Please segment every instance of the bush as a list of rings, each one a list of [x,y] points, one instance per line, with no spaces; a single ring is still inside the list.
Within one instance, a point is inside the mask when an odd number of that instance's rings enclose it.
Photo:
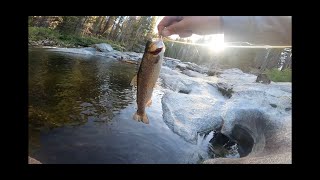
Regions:
[[[125,49],[123,46],[118,43],[113,42],[105,39],[95,37],[83,36],[74,35],[60,34],[58,31],[47,28],[39,27],[29,27],[29,40],[34,41],[44,40],[47,39],[53,41],[54,41],[64,47],[69,47],[82,46],[87,47],[93,45],[93,44],[106,43],[110,44],[114,49],[120,51],[124,51]]]
[[[57,41],[61,35],[60,34],[60,33],[54,30],[48,28],[38,27],[29,27],[29,33],[28,31],[29,40],[35,41],[49,39],[47,40]]]
[[[271,81],[278,82],[292,82],[292,70],[289,68],[282,70],[284,71],[279,71],[277,68],[273,68],[275,69],[267,70],[264,72],[267,74]]]

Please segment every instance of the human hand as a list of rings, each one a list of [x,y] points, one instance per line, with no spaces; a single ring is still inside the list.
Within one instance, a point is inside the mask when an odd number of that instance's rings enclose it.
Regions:
[[[168,36],[172,35],[173,34],[177,34],[182,38],[191,36],[192,34],[205,35],[218,33],[221,31],[220,18],[219,16],[165,16],[158,25],[158,29],[159,35]]]

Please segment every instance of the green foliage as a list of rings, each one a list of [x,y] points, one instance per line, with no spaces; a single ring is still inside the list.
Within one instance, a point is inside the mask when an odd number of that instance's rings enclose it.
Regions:
[[[292,80],[292,69],[288,68],[283,70],[284,71],[280,71],[276,68],[270,70],[266,70],[265,72],[271,80],[271,81],[278,82],[291,82]]]
[[[156,23],[157,17],[153,16],[28,16],[29,36],[29,40],[34,41],[47,40],[54,41],[56,46],[65,47],[90,46],[97,43],[108,43],[112,45],[114,49],[121,51],[132,50],[135,45],[144,45],[147,38],[156,37],[156,36],[153,32]],[[52,45],[52,42],[48,43]]]
[[[61,46],[66,47],[74,47],[81,46],[86,47],[90,46],[94,44],[103,43],[107,43],[111,45],[115,50],[121,51],[125,51],[125,48],[119,43],[113,42],[113,41],[95,37],[86,36],[72,35],[62,34],[55,30],[50,29],[41,27],[29,27],[29,40],[33,41],[46,40],[50,40],[55,42]]]
[[[60,33],[54,30],[48,28],[40,27],[29,27],[29,33],[28,31],[29,36],[29,40],[35,41],[49,39],[47,40],[58,41],[61,35],[60,34]]]

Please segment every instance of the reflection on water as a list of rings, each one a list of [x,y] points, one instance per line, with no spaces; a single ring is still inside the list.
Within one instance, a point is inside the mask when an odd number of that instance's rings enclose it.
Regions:
[[[113,61],[101,60],[94,58],[77,58],[55,53],[50,53],[43,51],[31,51],[29,57],[29,105],[30,121],[34,121],[33,126],[38,127],[55,127],[68,124],[78,124],[85,123],[89,115],[98,116],[103,119],[111,121],[113,112],[121,109],[128,105],[133,99],[133,92],[127,82],[130,80],[134,73],[132,65],[120,64]]]
[[[202,138],[200,145],[193,145],[186,142],[180,137],[172,132],[163,121],[162,117],[161,98],[164,90],[159,86],[155,89],[152,99],[153,103],[151,107],[146,110],[150,121],[149,125],[137,122],[132,119],[133,114],[136,110],[135,95],[136,91],[130,86],[130,82],[136,71],[136,65],[120,63],[116,60],[106,59],[102,57],[80,56],[45,51],[44,49],[29,49],[29,154],[44,163],[198,163],[200,158],[208,157],[207,152],[209,140]]]

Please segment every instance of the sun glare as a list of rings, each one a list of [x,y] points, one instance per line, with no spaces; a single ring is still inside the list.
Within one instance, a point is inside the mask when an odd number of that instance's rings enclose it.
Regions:
[[[215,35],[211,35],[212,37],[211,39],[207,44],[212,51],[217,53],[223,51],[225,49],[224,36],[223,34],[217,34]]]
[[[192,43],[197,43],[197,39],[198,40],[201,38],[205,37],[205,42],[201,42],[205,45],[209,47],[209,49],[216,53],[223,51],[225,48],[224,38],[224,34],[217,34],[202,36],[194,34],[191,37],[185,38],[191,40]],[[178,36],[180,35],[172,35],[168,37],[174,40],[180,37]],[[161,20],[162,20],[164,16],[159,16],[157,20],[156,25],[157,26]],[[159,33],[158,32],[157,28],[154,28],[154,32],[157,33]]]

